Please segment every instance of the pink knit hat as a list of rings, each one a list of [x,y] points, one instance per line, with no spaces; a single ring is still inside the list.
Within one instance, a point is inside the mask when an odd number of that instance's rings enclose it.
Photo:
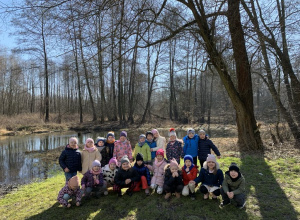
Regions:
[[[158,130],[157,129],[153,129],[151,132],[154,134],[158,133],[159,134]]]
[[[162,149],[158,149],[156,152],[156,156],[159,155],[164,156],[164,150]]]
[[[72,137],[69,139],[69,143],[73,141],[77,142],[75,143],[78,144],[78,139],[76,137]]]
[[[178,168],[179,167],[177,162],[175,158],[173,158],[170,162],[170,168],[173,167],[177,167]]]
[[[92,141],[94,145],[94,140],[91,138],[87,138],[89,139],[86,139],[85,145],[86,144],[90,141]]]
[[[109,160],[109,164],[114,163],[117,165],[118,162],[117,161],[116,157],[114,157]]]
[[[215,163],[216,163],[216,157],[214,155],[210,154],[209,153],[206,160],[207,162],[211,161]]]

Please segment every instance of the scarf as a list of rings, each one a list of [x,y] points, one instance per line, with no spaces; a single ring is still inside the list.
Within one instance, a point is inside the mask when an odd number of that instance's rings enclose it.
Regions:
[[[95,146],[94,146],[90,148],[86,147],[86,144],[84,147],[85,151],[86,150],[90,153],[94,151],[95,150]]]
[[[192,164],[189,169],[190,172],[194,166],[194,164]],[[187,165],[184,165],[184,169],[185,171],[187,167],[185,166]]]
[[[107,139],[107,143],[111,144],[115,142],[115,139],[114,139],[110,141],[108,140]]]
[[[157,167],[159,167],[164,161],[164,160],[163,158],[161,162],[158,162],[157,158],[155,158],[155,162],[154,162]]]
[[[145,143],[145,140],[144,142],[138,142],[138,144],[141,148]]]

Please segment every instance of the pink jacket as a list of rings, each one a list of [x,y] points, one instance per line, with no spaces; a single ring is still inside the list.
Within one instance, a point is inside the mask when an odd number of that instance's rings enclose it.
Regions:
[[[130,142],[128,140],[124,142],[122,142],[119,140],[114,143],[114,148],[113,157],[117,157],[116,158],[118,162],[118,166],[120,166],[120,162],[122,157],[126,154],[131,161],[133,159],[132,154],[132,150]]]
[[[153,166],[148,165],[148,167],[152,172],[153,170],[153,176],[151,180],[151,184],[155,184],[159,186],[163,187],[164,181],[165,172],[164,167],[168,164],[166,160],[164,159],[160,162],[159,163],[155,157],[155,160],[153,164]]]

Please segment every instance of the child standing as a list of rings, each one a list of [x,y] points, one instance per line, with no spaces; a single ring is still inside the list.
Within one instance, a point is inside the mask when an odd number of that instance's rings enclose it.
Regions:
[[[64,171],[66,179],[66,183],[72,177],[77,175],[77,171],[82,171],[81,158],[81,154],[78,148],[78,141],[76,137],[71,137],[69,140],[69,144],[66,146],[64,152],[63,150],[59,158],[59,163],[61,167]]]
[[[156,149],[157,146],[155,140],[154,142],[153,133],[151,131],[147,131],[146,134],[146,143],[149,145],[151,153],[151,158],[153,161],[156,156],[156,151],[153,149]]]
[[[213,143],[206,135],[205,131],[204,130],[200,130],[199,133],[198,151],[198,157],[202,168],[204,163],[206,159],[208,154],[211,154],[211,148],[217,156],[218,159],[220,159],[220,155],[221,155],[218,149]]]
[[[107,164],[108,164],[109,160],[113,157],[114,150],[115,136],[113,131],[109,131],[111,132],[108,132],[105,144],[103,145],[106,146],[102,149],[101,153],[102,157],[102,164],[103,166]]]
[[[190,155],[186,155],[184,158],[184,165],[182,168],[182,175],[184,186],[182,191],[182,195],[184,196],[188,196],[190,194],[192,200],[196,199],[195,198],[195,184],[194,184],[190,181],[193,181],[197,176],[198,171],[197,168],[198,167],[193,164],[193,157]]]
[[[136,157],[136,161],[133,167],[135,169],[136,169],[141,177],[141,179],[137,184],[136,189],[135,187],[134,191],[140,191],[140,185],[142,185],[142,189],[146,190],[145,191],[145,193],[148,197],[150,195],[149,191],[150,181],[151,179],[149,169],[145,166],[143,156],[143,154],[139,153],[138,153]]]
[[[193,162],[196,166],[197,164],[198,146],[199,136],[196,134],[194,129],[191,128],[187,130],[187,137],[186,135],[183,139],[184,145],[183,149],[183,153],[182,157],[184,157],[186,155],[191,155],[193,158]]]
[[[127,139],[127,133],[126,131],[122,131],[120,134],[120,139],[117,141],[115,143],[113,157],[117,157],[116,158],[118,162],[118,166],[119,166],[121,162],[121,158],[126,155],[127,155],[131,163],[132,162],[133,162],[132,154],[132,150],[130,142]]]
[[[192,181],[190,182],[193,184],[201,182],[200,190],[204,195],[204,199],[208,199],[210,193],[212,194],[212,198],[215,199],[220,195],[220,187],[222,186],[223,180],[224,179],[222,170],[219,169],[219,165],[216,161],[216,157],[213,155],[209,154],[201,169],[198,177]]]
[[[79,180],[78,176],[73,176],[73,177],[69,179],[67,183],[59,192],[57,199],[60,204],[66,207],[71,207],[71,203],[69,203],[69,200],[72,199],[72,201],[76,201],[76,206],[80,206],[81,198],[81,193],[79,185]]]
[[[245,189],[245,180],[243,176],[240,172],[238,165],[235,163],[231,163],[227,172],[225,172],[225,178],[222,185],[221,192],[222,197],[223,201],[219,206],[223,207],[231,203],[231,199],[235,201],[237,205],[237,207],[241,209],[245,206],[246,203],[245,198],[246,200]]]
[[[156,129],[154,129],[150,132],[152,132],[154,139],[154,140],[156,143],[156,148],[151,149],[154,151],[158,151],[157,150],[161,149],[165,150],[166,146],[166,138],[161,136],[159,133],[160,132]]]
[[[170,162],[174,157],[179,165],[180,163],[180,157],[182,154],[182,147],[181,142],[178,141],[177,138],[175,130],[171,130],[169,133],[169,141],[167,145],[166,150],[167,161]]]
[[[140,180],[140,176],[136,169],[135,169],[132,167],[131,167],[129,159],[127,155],[126,155],[121,159],[120,164],[121,164],[119,169],[118,172],[117,172],[114,180],[115,184],[113,188],[113,190],[117,192],[119,197],[123,196],[122,195],[121,190],[123,188],[128,188],[126,192],[127,195],[132,196],[132,193],[135,188],[137,184]]]
[[[101,152],[105,146],[104,145],[106,141],[107,140],[103,137],[98,137],[96,141],[95,145],[99,152]],[[102,163],[102,160],[101,161]]]
[[[150,186],[152,190],[153,188],[154,192],[156,188],[158,194],[162,194],[163,192],[164,177],[165,172],[164,168],[167,164],[167,162],[164,158],[164,150],[162,149],[158,149],[160,150],[156,151],[156,157],[154,161],[153,166],[147,165],[148,169],[153,172],[153,176],[151,180],[151,184]]]
[[[107,195],[106,187],[106,183],[105,185],[103,179],[103,174],[101,169],[101,165],[99,161],[98,160],[94,160],[92,163],[92,169],[86,172],[81,180],[81,184],[83,195],[85,195],[88,199],[91,193],[91,192],[95,192],[96,197],[99,198],[101,194]]]
[[[115,158],[111,158],[109,161],[109,163],[105,165],[103,169],[104,180],[107,184],[107,187],[113,186],[114,184],[114,178],[118,170],[117,165],[117,159]]]
[[[183,183],[181,174],[177,161],[174,159],[173,158],[170,162],[170,164],[167,164],[165,168],[165,176],[164,183],[163,187],[165,192],[166,192],[165,199],[169,199],[171,195],[171,193],[175,193],[176,197],[179,198],[183,188]]]
[[[143,155],[144,155],[145,163],[146,164],[150,164],[151,162],[151,154],[149,145],[145,142],[146,138],[147,137],[143,134],[142,133],[139,137],[139,140],[138,143],[135,145],[134,156],[135,159],[139,152],[140,153]]]
[[[81,158],[82,164],[82,174],[84,175],[88,170],[92,169],[92,164],[94,160],[102,161],[101,160],[102,158],[100,153],[97,148],[96,148],[94,144],[94,140],[92,138],[88,138],[85,143],[84,149],[83,149]]]

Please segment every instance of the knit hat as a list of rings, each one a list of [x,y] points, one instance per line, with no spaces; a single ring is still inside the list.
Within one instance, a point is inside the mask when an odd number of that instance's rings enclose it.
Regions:
[[[92,164],[92,167],[99,166],[97,167],[101,167],[101,164],[99,160],[94,160]]]
[[[99,144],[97,143],[101,141],[105,143],[106,142],[106,138],[104,137],[97,137],[96,144]]]
[[[117,161],[116,157],[114,157],[109,160],[109,164],[114,163],[117,165],[118,162]]]
[[[109,136],[113,136],[111,137],[115,138],[114,132],[113,131],[109,131],[111,132],[108,132],[107,136],[107,140]]]
[[[239,168],[237,164],[233,162],[232,162],[229,167],[229,171],[235,170],[233,171],[239,172]]]
[[[174,128],[170,128],[169,133],[169,137],[172,136],[173,136],[177,137],[176,132]]]
[[[74,176],[68,180],[68,186],[71,188],[79,187],[79,180],[78,176]]]
[[[193,128],[189,128],[187,131],[187,135],[191,134],[189,133],[195,134],[195,130]]]
[[[142,133],[139,137],[139,140],[141,138],[145,138],[146,140],[146,136],[143,134]]]
[[[178,164],[175,158],[173,158],[170,162],[170,168],[173,167],[177,167],[178,169]]]
[[[206,160],[207,162],[211,161],[215,163],[216,163],[216,157],[214,155],[210,154],[209,153]]]
[[[120,136],[121,137],[122,136],[127,137],[127,132],[125,131],[121,131]]]
[[[193,157],[190,155],[185,155],[184,158],[184,163],[186,160],[190,160],[192,164],[193,162]]]
[[[163,156],[164,158],[164,150],[162,149],[158,149],[156,152],[156,156],[159,155]]]
[[[122,164],[126,162],[130,163],[129,159],[127,155],[124,155],[121,159],[121,163],[120,161],[122,167]]]
[[[201,129],[199,130],[199,134],[204,133],[202,134],[206,134],[205,130]]]
[[[136,161],[143,161],[143,154],[142,153],[138,153],[136,157]]]
[[[76,137],[72,137],[69,139],[69,143],[73,141],[77,142],[75,143],[78,144],[78,139]]]
[[[158,130],[157,129],[153,129],[151,132],[154,134],[158,133],[159,134]]]
[[[92,138],[87,138],[89,139],[86,139],[85,143],[86,145],[89,141],[93,141],[92,142],[94,145],[94,140]]]

